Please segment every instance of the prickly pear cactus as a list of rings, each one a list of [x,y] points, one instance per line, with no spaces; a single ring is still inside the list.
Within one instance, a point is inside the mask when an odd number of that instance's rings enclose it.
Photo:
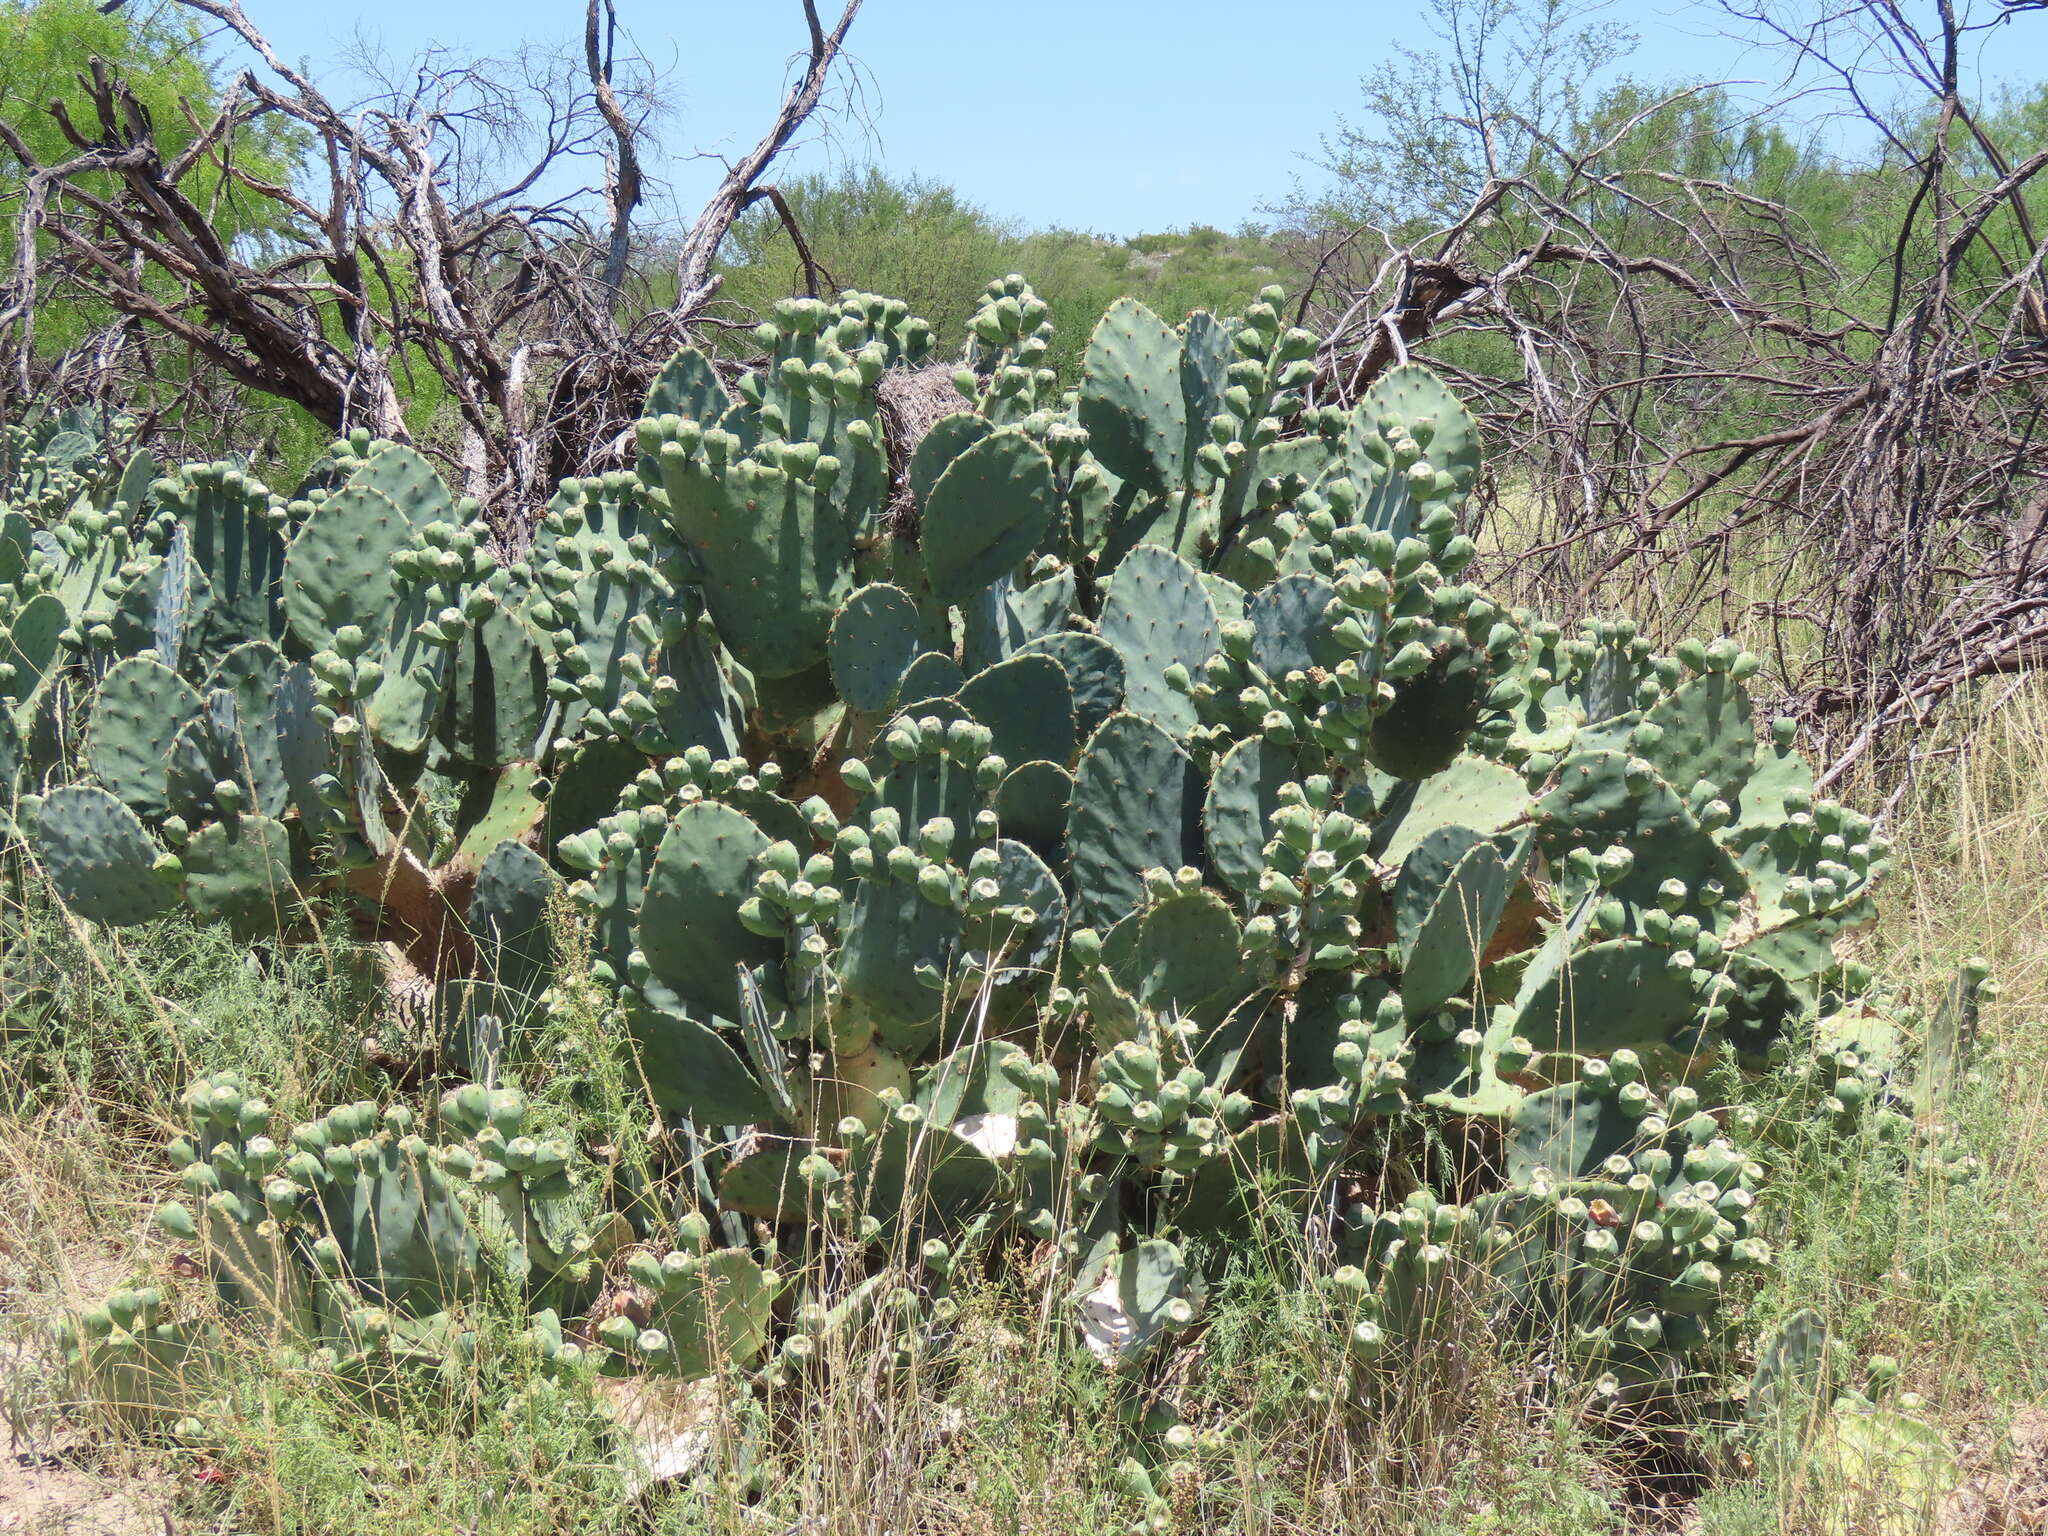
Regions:
[[[1561,629],[1486,593],[1460,515],[1483,467],[1475,419],[1427,369],[1403,364],[1348,402],[1324,396],[1314,334],[1282,324],[1278,289],[1235,318],[1167,323],[1127,298],[1103,316],[1072,391],[1047,368],[1048,308],[1015,276],[990,285],[954,377],[962,405],[914,443],[892,441],[880,386],[933,351],[930,327],[873,295],[786,302],[758,329],[759,365],[734,380],[688,349],[659,375],[623,468],[564,484],[523,549],[500,548],[413,449],[351,438],[303,496],[279,498],[232,466],[195,466],[156,483],[147,506],[70,507],[0,600],[33,847],[79,916],[119,924],[185,907],[281,942],[302,929],[307,898],[350,891],[440,990],[457,1060],[498,1072],[547,1013],[555,880],[579,912],[616,1041],[660,1111],[713,1148],[691,1158],[691,1199],[721,1214],[879,1235],[1020,1229],[1056,1242],[1080,1298],[1145,1280],[1177,1241],[1310,1217],[1452,1123],[1500,1152],[1476,1199],[1346,1213],[1341,1293],[1362,1393],[1388,1340],[1426,1336],[1448,1275],[1515,1327],[1544,1319],[1619,1390],[1670,1385],[1697,1355],[1730,1279],[1769,1258],[1749,1225],[1774,1129],[1704,1096],[1708,1068],[1811,1070],[1815,1115],[1842,1126],[1948,1089],[1950,1065],[1909,1089],[1893,1044],[1919,1027],[1834,942],[1866,919],[1889,852],[1867,817],[1817,797],[1790,722],[1757,720],[1754,658],[1726,639],[1661,654],[1625,620]],[[338,1175],[324,1145],[294,1154],[351,1286],[391,1267],[422,1306],[420,1264],[349,1249],[340,1190],[387,1189],[431,1227],[488,1164],[492,1220],[523,1233],[536,1165],[350,1124]],[[698,1242],[637,1263],[644,1315],[600,1341],[619,1361],[683,1370],[707,1327],[726,1353],[765,1353],[761,1276]],[[83,685],[82,782],[34,750],[55,673]],[[552,1242],[521,1236],[536,1273],[575,1268]],[[469,1263],[470,1237],[420,1237],[421,1251]],[[1472,1171],[1423,1160],[1424,1182],[1474,1188]],[[221,1175],[234,1212],[261,1204]],[[1935,1033],[1967,1041],[1955,1008]]]

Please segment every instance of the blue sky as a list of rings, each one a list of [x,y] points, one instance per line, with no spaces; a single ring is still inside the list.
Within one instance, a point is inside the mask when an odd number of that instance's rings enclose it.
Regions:
[[[1198,222],[1233,228],[1300,175],[1317,174],[1302,158],[1358,99],[1358,80],[1397,42],[1426,48],[1431,42],[1416,0],[1267,0],[1255,5],[1198,0],[868,0],[850,36],[858,71],[860,117],[807,144],[795,164],[808,169],[869,160],[949,182],[995,215],[1124,236]],[[620,18],[644,53],[667,73],[676,109],[663,134],[671,156],[651,167],[692,210],[717,172],[693,154],[750,145],[764,126],[803,31],[797,0],[619,0]],[[439,45],[461,54],[503,55],[521,44],[580,39],[581,0],[361,0],[345,10],[290,0],[244,0],[245,10],[285,53],[330,67],[358,35],[396,59]],[[1619,0],[1600,9],[1599,22],[1640,38],[1626,69],[1641,79],[1764,77],[1776,66],[1721,33],[1714,10],[1693,0]],[[2012,85],[2048,78],[2048,14],[1998,28],[1985,67]]]

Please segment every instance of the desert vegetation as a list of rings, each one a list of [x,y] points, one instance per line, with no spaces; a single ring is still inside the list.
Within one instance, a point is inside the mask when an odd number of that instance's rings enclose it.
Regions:
[[[28,1529],[283,1531],[2011,1532],[2048,1511],[2048,1183],[2041,882],[2048,697],[2037,680],[2043,277],[2031,98],[1980,100],[1961,60],[2040,18],[1855,5],[1823,17],[1722,13],[1857,102],[1873,148],[1830,155],[1713,86],[1599,86],[1612,28],[1499,0],[1444,0],[1444,56],[1396,56],[1265,225],[1123,238],[1012,226],[942,185],[867,169],[792,175],[791,146],[831,113],[861,6],[791,8],[799,52],[774,115],[693,219],[649,214],[661,85],[595,0],[571,54],[427,69],[349,101],[279,54],[234,0],[182,0],[146,15],[34,0],[0,98],[10,280],[0,292],[0,853],[0,1400],[19,1456],[0,1513]]]

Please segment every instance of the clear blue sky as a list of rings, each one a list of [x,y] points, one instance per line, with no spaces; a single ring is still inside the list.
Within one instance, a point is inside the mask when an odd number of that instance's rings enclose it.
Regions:
[[[1396,41],[1427,48],[1431,40],[1415,0],[1239,0],[868,0],[849,40],[859,72],[861,118],[806,146],[796,163],[804,169],[867,161],[947,181],[995,215],[1125,235],[1201,222],[1232,228],[1313,168],[1300,158],[1358,99],[1358,81]],[[650,167],[672,184],[679,205],[693,210],[716,171],[690,155],[751,145],[765,124],[804,29],[797,0],[619,0],[620,18],[644,53],[668,74],[677,109],[662,135],[675,157]],[[284,52],[323,66],[345,55],[357,34],[399,59],[439,44],[460,54],[504,55],[522,44],[580,40],[582,0],[361,0],[346,9],[290,0],[244,0],[245,10]],[[1761,77],[1773,66],[1720,33],[1716,11],[1693,0],[1615,0],[1599,19],[1641,39],[1626,69],[1643,80]],[[2021,86],[2048,77],[2048,15],[2037,13],[1997,29],[1986,66],[2004,82]]]

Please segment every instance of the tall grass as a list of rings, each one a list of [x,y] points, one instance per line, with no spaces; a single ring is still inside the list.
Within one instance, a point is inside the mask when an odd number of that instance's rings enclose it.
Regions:
[[[204,1442],[180,1443],[72,1407],[42,1329],[126,1275],[147,1276],[198,1310],[210,1288],[178,1277],[146,1214],[168,1187],[159,1149],[188,1076],[232,1065],[264,1083],[285,1115],[356,1097],[412,1096],[367,1067],[358,1043],[378,1022],[362,958],[338,927],[324,948],[256,961],[218,932],[171,919],[110,941],[32,903],[3,974],[14,1002],[0,1049],[0,1407],[24,1447],[99,1445],[111,1485],[140,1468],[168,1473],[178,1530],[387,1533],[438,1532],[1085,1532],[1122,1530],[1148,1517],[1124,1466],[1136,1424],[1157,1436],[1168,1410],[1204,1436],[1152,1472],[1158,1530],[1593,1535],[1689,1521],[1702,1536],[1828,1536],[1934,1528],[1935,1508],[1903,1526],[1886,1476],[1822,1455],[1775,1464],[1710,1421],[1616,1424],[1588,1410],[1593,1398],[1530,1343],[1493,1336],[1476,1297],[1406,1367],[1395,1411],[1347,1405],[1334,1321],[1302,1276],[1299,1239],[1279,1224],[1227,1258],[1212,1255],[1201,1339],[1162,1378],[1122,1383],[1075,1342],[1050,1254],[1023,1242],[958,1286],[958,1314],[934,1347],[905,1354],[879,1318],[826,1337],[807,1375],[755,1398],[730,1379],[675,1391],[540,1370],[511,1303],[478,1308],[476,1352],[456,1368],[398,1389],[375,1414],[323,1364],[242,1336],[207,1373]],[[1823,1311],[1851,1359],[1888,1353],[1977,1483],[1995,1487],[2013,1414],[2048,1397],[2048,790],[2048,683],[2029,683],[1953,721],[1895,827],[1899,866],[1862,956],[1925,999],[1967,954],[1988,953],[2001,983],[1973,1076],[1949,1117],[1987,1167],[1962,1187],[1884,1156],[1789,1159],[1767,1189],[1781,1265],[1745,1303],[1746,1337],[1809,1305]],[[532,1087],[540,1117],[575,1116],[622,1159],[645,1126],[591,1019],[568,1010]],[[650,1482],[641,1461],[656,1450],[701,1461],[697,1476]],[[1748,1365],[1740,1348],[1721,1364],[1732,1388]]]

